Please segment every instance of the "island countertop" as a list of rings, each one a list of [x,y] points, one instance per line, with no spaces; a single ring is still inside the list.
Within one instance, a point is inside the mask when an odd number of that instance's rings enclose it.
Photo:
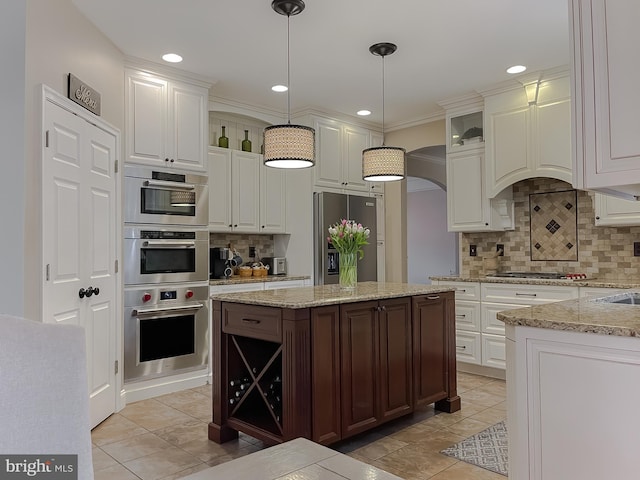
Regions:
[[[430,295],[444,292],[455,291],[453,287],[416,284],[375,282],[360,282],[352,291],[343,289],[338,285],[329,285],[234,293],[218,293],[210,295],[212,300],[245,304],[295,309],[315,307],[335,304],[359,302],[419,295]]]
[[[640,306],[636,305],[611,303],[591,298],[582,298],[498,312],[496,317],[507,325],[530,327],[617,336],[640,337]],[[611,297],[622,297],[633,294],[631,292],[614,295]]]

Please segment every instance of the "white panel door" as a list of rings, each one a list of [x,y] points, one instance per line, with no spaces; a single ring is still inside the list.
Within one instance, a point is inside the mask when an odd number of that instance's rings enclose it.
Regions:
[[[231,151],[225,148],[211,147],[208,152],[208,170],[209,192],[209,226],[211,231],[224,232],[231,231],[232,227],[232,180]]]
[[[314,123],[316,139],[316,164],[313,169],[314,181],[315,185],[326,187],[343,188],[342,163],[342,128],[335,121],[319,119],[316,119]]]
[[[259,215],[259,205],[260,197],[259,193],[260,185],[259,177],[260,159],[260,155],[247,152],[233,151],[232,156],[232,192],[233,196],[232,203],[233,230],[245,233],[260,232]]]
[[[345,186],[351,190],[364,191],[369,191],[369,183],[362,179],[362,154],[363,150],[369,147],[369,131],[355,128],[350,126],[344,128],[344,153],[343,160],[344,164],[343,169]]]
[[[117,393],[115,384],[116,334],[116,304],[118,283],[115,272],[118,236],[116,224],[117,219],[116,178],[115,170],[116,140],[114,136],[86,122],[79,117],[49,102],[45,102],[44,124],[48,139],[43,158],[43,255],[45,267],[45,277],[43,285],[43,321],[51,323],[71,323],[84,327],[87,341],[87,365],[92,427],[115,411]],[[81,296],[79,291],[90,289],[94,294]]]
[[[130,72],[127,78],[127,113],[126,117],[127,147],[126,157],[129,162],[148,164],[165,167],[167,155],[165,148],[167,133],[167,82],[157,78],[152,78],[143,74]]]
[[[260,233],[286,233],[286,170],[264,166],[259,160],[260,168]]]
[[[176,166],[193,169],[204,169],[205,148],[209,140],[204,138],[207,132],[206,90],[170,82],[169,89],[169,120],[171,136],[169,140],[168,150]]]

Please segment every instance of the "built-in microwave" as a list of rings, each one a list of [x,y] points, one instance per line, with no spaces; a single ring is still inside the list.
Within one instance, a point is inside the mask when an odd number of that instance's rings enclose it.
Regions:
[[[124,213],[126,223],[206,226],[208,222],[208,177],[187,172],[174,170],[170,171],[132,165],[126,165],[124,175],[125,202]]]
[[[191,282],[206,282],[209,278],[209,232],[205,227],[191,228],[174,226],[152,225],[125,226],[124,233],[124,285]]]

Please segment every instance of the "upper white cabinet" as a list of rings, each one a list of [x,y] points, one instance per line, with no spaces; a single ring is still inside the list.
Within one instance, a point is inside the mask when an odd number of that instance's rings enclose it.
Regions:
[[[485,191],[485,166],[483,134],[483,101],[479,95],[463,97],[439,103],[446,111],[447,155],[446,160],[447,194],[447,215],[449,231],[465,232],[503,230],[514,229],[512,192],[510,188],[505,189],[498,198],[489,199]]]
[[[638,114],[640,110],[640,91],[636,82],[640,71],[637,48],[640,43],[640,2],[605,0],[569,0],[571,29],[573,81],[572,90],[574,101],[574,187],[613,192],[629,197],[640,196],[640,142]]]
[[[571,127],[571,105],[570,84],[567,72],[560,72],[550,78],[535,79],[530,82],[524,80],[522,86],[512,87],[495,92],[485,92],[484,104],[485,112],[486,192],[489,197],[493,198],[506,188],[521,180],[536,177],[551,177],[568,182],[572,182],[572,171],[570,131]],[[530,89],[530,99],[524,86]]]
[[[260,160],[260,233],[282,233],[286,231],[286,171],[278,168],[266,167]]]
[[[372,132],[364,128],[344,123],[333,119],[311,115],[304,118],[302,123],[311,126],[315,129],[316,143],[316,164],[313,170],[313,182],[316,187],[338,191],[351,191],[355,192],[382,191],[380,187],[374,187],[377,182],[368,182],[362,179],[362,151],[371,146],[373,141],[381,143],[381,136],[372,138]]]
[[[514,229],[513,205],[511,188],[505,189],[498,198],[490,199],[485,195],[483,182],[484,172],[484,150],[482,147],[474,150],[447,154],[447,166],[446,170],[447,182],[447,210],[448,230],[456,232],[495,231]]]
[[[126,68],[125,73],[126,83],[125,87],[126,103],[125,127],[126,133],[126,162],[166,167],[176,167],[201,171],[205,170],[206,149],[208,138],[208,114],[207,110],[208,88],[202,84],[190,83],[160,75],[141,69]]]
[[[640,202],[633,200],[628,200],[609,195],[596,193],[594,197],[595,221],[595,226],[635,226],[640,225]]]
[[[219,232],[260,233],[285,233],[286,202],[285,171],[262,166],[262,155],[216,147],[209,147],[208,154],[209,198],[209,230]]]

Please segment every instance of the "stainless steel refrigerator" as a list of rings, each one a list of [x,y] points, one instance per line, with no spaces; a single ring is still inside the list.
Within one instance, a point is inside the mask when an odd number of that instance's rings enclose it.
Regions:
[[[327,241],[328,227],[344,219],[356,221],[371,230],[369,244],[364,246],[364,258],[358,261],[358,282],[377,280],[376,207],[376,198],[327,192],[315,192],[314,197],[314,279],[315,285],[332,284],[337,284],[339,276],[339,254]]]

